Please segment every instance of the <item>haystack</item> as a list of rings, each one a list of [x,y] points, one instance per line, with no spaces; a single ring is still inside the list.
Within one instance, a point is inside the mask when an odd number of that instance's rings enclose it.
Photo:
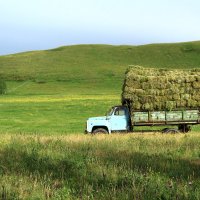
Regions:
[[[196,69],[190,70],[174,70],[162,69],[146,68],[139,66],[132,66],[127,70],[124,82],[122,94],[122,103],[126,105],[127,101],[130,105],[132,110],[170,110],[184,108],[196,108],[200,107],[200,70]]]

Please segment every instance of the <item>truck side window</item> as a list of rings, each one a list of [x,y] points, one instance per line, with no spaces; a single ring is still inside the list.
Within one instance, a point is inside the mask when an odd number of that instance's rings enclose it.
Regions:
[[[126,115],[125,114],[125,109],[121,108],[117,108],[115,111],[115,115],[122,116]]]

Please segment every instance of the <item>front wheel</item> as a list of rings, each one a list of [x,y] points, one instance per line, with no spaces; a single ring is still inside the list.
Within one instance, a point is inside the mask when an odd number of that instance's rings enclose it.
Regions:
[[[99,133],[107,134],[108,132],[106,129],[102,128],[98,128],[96,129],[91,133],[96,134],[101,134]]]

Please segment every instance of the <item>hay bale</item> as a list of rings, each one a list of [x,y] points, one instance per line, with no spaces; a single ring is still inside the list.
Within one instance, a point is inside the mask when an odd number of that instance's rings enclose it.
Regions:
[[[166,107],[165,105],[166,110],[173,110],[176,106],[176,102],[174,101],[166,101]]]
[[[193,88],[198,89],[200,89],[200,81],[195,81],[192,83],[193,85],[192,84]]]
[[[185,108],[187,105],[187,101],[183,100],[180,100],[176,101],[176,107],[179,108]]]
[[[122,102],[131,102],[131,110],[157,110],[166,109],[168,110],[185,107],[200,107],[200,69],[184,70],[174,70],[162,69],[146,68],[139,66],[132,66],[127,70],[122,93]]]

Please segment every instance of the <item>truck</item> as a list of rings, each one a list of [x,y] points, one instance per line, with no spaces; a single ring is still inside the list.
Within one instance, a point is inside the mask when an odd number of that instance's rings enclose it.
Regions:
[[[122,90],[122,97],[121,104],[123,105],[114,106],[107,112],[106,116],[88,118],[85,133],[101,133],[124,132],[131,132],[140,126],[152,126],[150,127],[158,126],[162,127],[162,132],[181,132],[185,133],[190,131],[192,125],[196,125],[200,123],[200,70],[196,69],[186,70],[175,70],[167,69],[149,68],[138,66],[132,66],[127,69]]]
[[[159,126],[164,127],[161,132],[168,133],[174,133],[181,132],[185,133],[190,131],[192,125],[196,125],[200,123],[200,113],[199,109],[172,110],[170,111],[165,110],[159,111],[147,111],[141,110],[131,111],[129,105],[117,105],[119,106],[114,106],[107,112],[106,116],[88,118],[86,128],[86,133],[94,133],[92,134],[103,133],[124,132],[133,132],[135,127],[142,126]],[[171,127],[177,126],[177,129]],[[166,128],[168,125],[171,128]]]

